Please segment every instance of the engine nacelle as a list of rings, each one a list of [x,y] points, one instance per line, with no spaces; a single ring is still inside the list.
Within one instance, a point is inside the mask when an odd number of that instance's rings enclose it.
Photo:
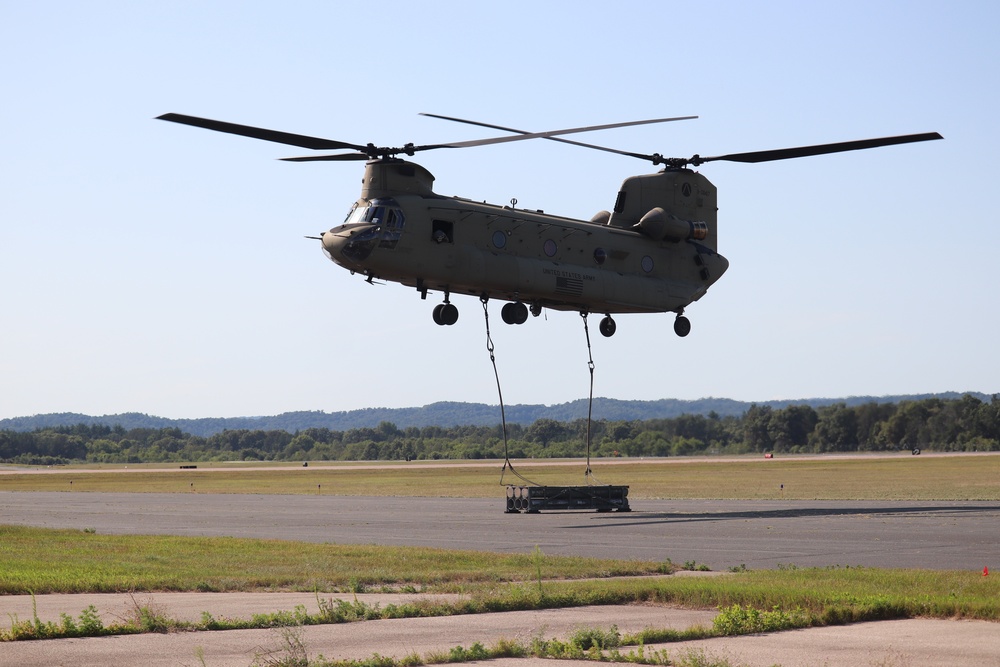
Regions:
[[[690,239],[697,240],[704,240],[707,236],[708,231],[706,222],[685,220],[668,213],[661,207],[655,207],[646,213],[634,228],[656,240],[669,240],[677,242]]]

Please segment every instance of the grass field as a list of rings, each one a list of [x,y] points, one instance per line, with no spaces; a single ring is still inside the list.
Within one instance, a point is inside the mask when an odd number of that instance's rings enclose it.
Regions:
[[[634,576],[668,573],[674,568],[665,563],[554,556],[539,560],[531,555],[506,554],[413,547],[382,547],[371,545],[334,545],[254,539],[103,535],[80,530],[60,530],[0,525],[0,594],[156,591],[244,591],[248,590],[351,591],[384,587],[455,589],[474,585],[516,581],[540,575],[547,579]]]
[[[597,484],[628,485],[630,499],[681,498],[840,500],[1000,500],[1000,454],[912,455],[907,453],[881,456],[821,456],[786,458],[695,459],[597,460],[591,463]],[[360,495],[492,498],[502,497],[500,461],[488,462],[402,462],[363,464],[314,463],[308,467],[285,465],[199,464],[195,471],[163,466],[71,467],[22,472],[12,468],[0,476],[0,491],[76,491]],[[514,468],[524,477],[543,485],[586,485],[584,461],[558,462],[517,461]],[[502,483],[523,483],[507,470]]]
[[[668,562],[627,561],[530,554],[499,554],[414,547],[317,544],[274,540],[95,534],[91,532],[0,525],[0,594],[165,591],[229,591],[284,590],[331,592],[392,591],[459,592],[482,598],[510,595],[510,586],[536,589],[542,583],[549,606],[654,601],[708,607],[742,604],[759,608],[806,609],[817,613],[830,606],[847,607],[886,604],[907,610],[905,614],[1000,620],[1000,578],[977,573],[849,567],[803,568],[788,566],[775,570],[735,571],[723,577],[649,577],[676,572],[677,566]]]
[[[315,590],[321,615],[279,613],[242,620],[214,619],[209,609],[198,624],[181,624],[153,610],[137,606],[135,619],[107,628],[98,622],[95,608],[84,609],[77,621],[64,614],[60,621],[11,619],[10,630],[0,629],[0,641],[179,630],[211,630],[508,611],[593,605],[634,604],[675,605],[722,610],[711,634],[739,634],[813,626],[920,616],[1000,621],[1000,580],[975,573],[840,567],[742,571],[719,577],[642,576],[673,571],[673,564],[622,562],[546,556],[536,549],[535,554],[516,556],[417,548],[313,545],[267,540],[138,536],[107,536],[81,531],[0,526],[0,594],[84,592]],[[325,601],[319,594],[346,591],[384,590],[464,593],[458,600],[370,607],[359,603]],[[676,631],[649,629],[638,643],[692,638]]]

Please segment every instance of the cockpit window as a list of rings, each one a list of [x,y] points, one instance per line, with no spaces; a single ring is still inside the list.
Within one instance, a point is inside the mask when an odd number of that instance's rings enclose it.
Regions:
[[[390,249],[395,248],[402,233],[405,220],[403,212],[393,198],[373,199],[365,206],[356,205],[349,213],[343,226],[360,226],[367,225],[368,227],[353,236],[342,252],[353,259],[359,260],[367,258],[375,247]]]
[[[374,199],[366,206],[360,206],[356,205],[352,208],[344,222],[345,225],[356,224],[364,224],[383,225],[396,219],[394,224],[400,225],[403,218],[401,210],[393,199]]]
[[[366,210],[366,207],[358,207],[356,203],[349,212],[343,224],[347,225],[352,224],[359,224]]]

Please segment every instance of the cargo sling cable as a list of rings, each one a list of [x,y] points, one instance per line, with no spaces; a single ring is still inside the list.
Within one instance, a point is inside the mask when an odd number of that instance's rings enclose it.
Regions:
[[[494,352],[495,348],[490,332],[488,306],[488,298],[484,295],[480,299],[483,306],[486,331],[487,347],[493,368],[497,386],[501,412],[501,424],[505,458],[501,473],[500,484],[503,485],[504,476],[508,468],[518,478],[530,485],[539,486],[536,482],[531,481],[516,471],[509,457],[507,430],[504,401]],[[587,449],[586,468],[584,474],[588,484],[593,484],[596,479],[593,474],[590,463],[592,424],[593,385],[595,364],[593,360],[587,320],[588,312],[580,312],[583,320],[588,352],[588,365],[590,376],[590,387],[588,405],[587,432],[586,443]]]
[[[597,481],[593,474],[590,464],[591,450],[592,418],[593,391],[594,381],[594,372],[595,366],[592,355],[588,323],[588,314],[585,310],[580,313],[583,320],[588,354],[588,365],[590,376],[590,383],[588,405],[586,448],[587,453],[585,477],[588,484],[592,484]]]
[[[501,413],[501,424],[505,458],[501,473],[500,485],[503,485],[503,478],[508,468],[517,477],[527,484],[534,485],[538,484],[526,478],[515,470],[512,463],[509,458],[508,445],[507,427],[505,415],[505,410],[501,386],[494,353],[495,347],[491,337],[489,324],[488,301],[488,297],[484,295],[479,298],[483,306],[486,329],[487,348],[493,368],[496,380],[499,398]]]

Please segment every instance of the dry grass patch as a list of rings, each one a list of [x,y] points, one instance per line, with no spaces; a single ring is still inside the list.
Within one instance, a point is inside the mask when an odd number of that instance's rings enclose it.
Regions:
[[[921,455],[895,454],[874,456],[815,456],[766,460],[758,456],[733,459],[594,460],[592,467],[601,484],[628,485],[630,499],[662,498],[833,500],[1000,500],[1000,454]],[[448,462],[346,464],[317,462],[307,468],[292,466],[269,468],[202,464],[195,470],[130,467],[129,471],[70,468],[44,474],[0,474],[0,490],[26,491],[298,494],[488,498],[504,498],[504,489],[500,484],[501,462]],[[515,461],[517,472],[542,485],[585,485],[584,462]],[[508,472],[504,483],[521,483]]]

